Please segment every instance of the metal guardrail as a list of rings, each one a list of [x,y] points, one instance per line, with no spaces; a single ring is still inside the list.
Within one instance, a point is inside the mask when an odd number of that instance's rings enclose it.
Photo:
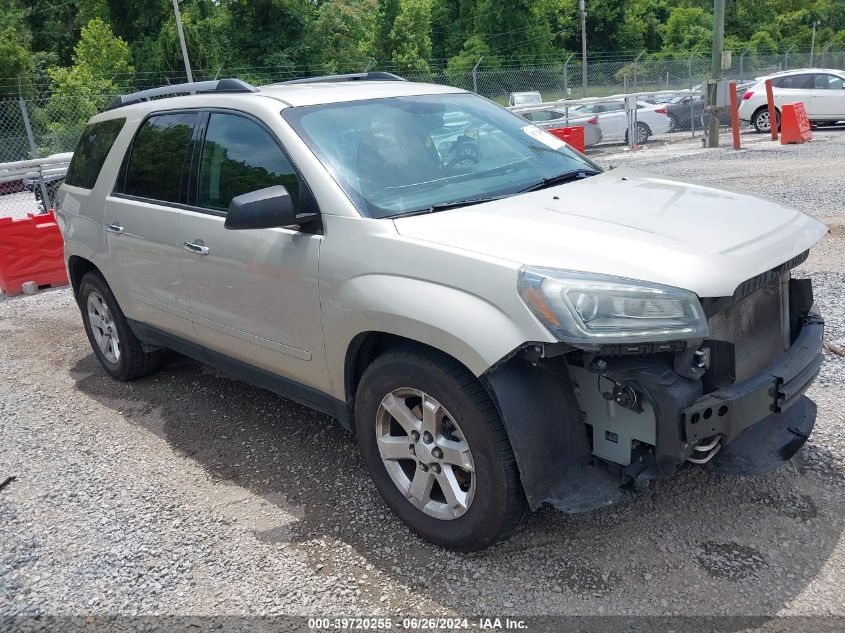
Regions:
[[[63,181],[73,154],[69,152],[57,154],[42,158],[0,163],[0,217],[11,216],[23,217],[28,213],[46,212],[50,207],[57,188]]]
[[[0,163],[0,182],[6,182],[25,179],[35,179],[40,177],[48,171],[61,169],[66,170],[73,155],[72,151],[67,153],[56,154],[43,158],[3,163]]]

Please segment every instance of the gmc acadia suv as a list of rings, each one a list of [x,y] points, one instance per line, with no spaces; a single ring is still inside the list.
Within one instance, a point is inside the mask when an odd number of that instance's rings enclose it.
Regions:
[[[575,513],[620,501],[646,483],[692,463],[735,475],[767,471],[790,459],[806,440],[815,422],[815,405],[803,395],[820,368],[823,322],[813,306],[810,281],[789,278],[827,228],[790,208],[743,193],[620,169],[604,171],[560,140],[480,96],[446,86],[409,83],[382,72],[284,83],[257,88],[233,79],[165,87],[118,98],[86,126],[58,197],[58,214],[72,284],[92,348],[106,372],[118,380],[132,380],[157,369],[168,347],[335,417],[357,436],[361,454],[384,501],[419,535],[442,546],[465,551],[486,547],[543,504]]]

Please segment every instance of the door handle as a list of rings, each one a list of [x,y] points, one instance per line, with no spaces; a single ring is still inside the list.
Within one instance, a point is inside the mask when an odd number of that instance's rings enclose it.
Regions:
[[[122,234],[124,231],[124,227],[118,223],[111,223],[106,225],[106,229],[110,232],[117,234]]]
[[[203,256],[207,255],[209,252],[209,248],[203,244],[201,240],[197,240],[197,242],[183,242],[183,248],[188,251],[195,254]]]

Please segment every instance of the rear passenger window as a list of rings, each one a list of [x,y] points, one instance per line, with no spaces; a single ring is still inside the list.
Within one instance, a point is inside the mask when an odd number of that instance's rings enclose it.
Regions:
[[[298,206],[298,179],[297,174],[273,137],[259,124],[245,117],[229,114],[211,113],[202,156],[199,181],[198,206],[220,211],[227,211],[231,200],[236,196],[275,185],[284,185],[290,194],[295,206]]]
[[[799,74],[801,75],[784,76],[780,82],[779,87],[785,89],[811,89],[813,86],[813,75],[809,74]]]
[[[91,124],[86,126],[77,145],[68,168],[65,182],[69,185],[90,189],[94,187],[99,173],[112,146],[125,122],[125,118],[118,118]]]
[[[180,193],[188,149],[198,117],[197,113],[176,113],[151,116],[139,129],[134,140],[126,169],[124,194],[168,202],[181,202]]]

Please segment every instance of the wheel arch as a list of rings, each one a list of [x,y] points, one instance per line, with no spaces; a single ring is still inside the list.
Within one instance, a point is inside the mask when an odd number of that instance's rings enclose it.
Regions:
[[[75,297],[78,297],[81,281],[85,274],[92,271],[96,271],[102,274],[99,268],[91,261],[81,256],[75,255],[71,255],[68,259],[67,265],[69,280]]]
[[[340,422],[354,432],[354,411],[355,397],[362,375],[367,368],[377,357],[394,348],[401,346],[412,346],[417,348],[421,351],[435,351],[448,357],[457,362],[469,372],[473,373],[466,364],[447,351],[423,342],[393,333],[382,331],[371,330],[359,333],[350,342],[347,348],[344,361],[344,392],[346,396],[346,419]]]

